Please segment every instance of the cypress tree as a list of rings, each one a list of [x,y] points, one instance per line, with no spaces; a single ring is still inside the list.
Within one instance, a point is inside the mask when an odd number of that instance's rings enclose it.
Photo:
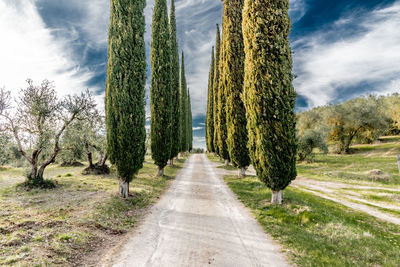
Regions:
[[[212,51],[210,69],[209,73],[208,94],[207,112],[206,117],[206,134],[207,150],[210,152],[215,152],[214,145],[214,128],[213,107],[213,86],[214,70],[215,60],[214,51],[214,47],[212,47]]]
[[[192,150],[193,146],[193,134],[192,119],[191,102],[190,93],[188,88],[188,94],[187,101],[188,105],[187,105],[188,123],[187,131],[188,137],[187,136],[188,141],[188,148],[189,152]]]
[[[159,169],[158,176],[163,176],[164,168],[170,158],[171,146],[172,139],[171,132],[171,105],[172,101],[171,88],[171,58],[170,33],[166,0],[155,0],[154,10],[152,24],[151,59],[151,69],[152,71],[150,96],[151,94],[151,142],[152,158]]]
[[[180,95],[180,111],[181,123],[179,136],[180,142],[180,152],[184,152],[188,150],[187,131],[187,87],[185,73],[184,57],[184,53],[182,52],[181,74]]]
[[[172,55],[171,59],[172,61],[171,86],[172,102],[171,106],[172,110],[172,133],[178,133],[180,130],[180,111],[179,76],[180,67],[179,64],[179,55],[178,48],[176,23],[175,8],[175,0],[171,0],[170,28],[171,46],[171,51]],[[170,161],[170,165],[173,165],[173,158],[177,156],[180,150],[180,143],[178,138],[172,138],[171,143]]]
[[[107,148],[109,159],[117,168],[120,183],[119,190],[120,195],[126,199],[129,195],[129,183],[137,172],[142,168],[145,154],[145,141],[146,137],[145,124],[145,102],[146,62],[144,37],[145,27],[145,21],[143,13],[146,2],[145,0],[112,0],[109,33],[107,78],[105,108],[106,112],[107,142]]]
[[[214,140],[213,138],[214,148],[216,154],[220,155],[219,151],[218,142],[218,133],[217,131],[218,127],[217,128],[218,122],[218,95],[220,74],[219,70],[220,54],[220,33],[219,26],[217,23],[217,28],[215,54],[214,76],[213,79],[213,110],[214,132]]]
[[[218,151],[221,158],[225,160],[225,166],[229,165],[229,154],[226,141],[227,139],[226,116],[226,107],[225,86],[226,88],[225,82],[223,78],[225,74],[225,70],[223,64],[225,61],[225,53],[223,45],[225,37],[222,34],[222,39],[220,47],[219,66],[219,85],[217,99],[218,99],[217,118],[216,131],[218,136],[217,141]],[[225,27],[223,24],[223,28]]]
[[[223,25],[223,36],[222,47],[224,55],[221,59],[221,88],[224,88],[226,101],[226,126],[223,130],[227,130],[227,146],[232,164],[240,169],[239,175],[244,177],[246,168],[251,163],[247,146],[248,140],[246,125],[247,124],[245,108],[241,96],[243,90],[244,68],[244,47],[242,29],[242,20],[243,0],[224,0]]]
[[[290,20],[288,13],[289,5],[289,0],[269,1],[265,0],[259,1],[246,0],[243,12],[243,32],[245,48],[245,67],[244,90],[243,98],[247,114],[250,156],[259,177],[273,192],[271,202],[280,204],[282,200],[282,192],[296,176],[296,148],[295,115],[294,111],[296,98],[296,94],[292,85],[292,68],[291,49],[289,44]]]

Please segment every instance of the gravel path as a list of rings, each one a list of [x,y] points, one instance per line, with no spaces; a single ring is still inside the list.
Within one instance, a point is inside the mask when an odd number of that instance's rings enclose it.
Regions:
[[[381,187],[377,187],[354,185],[337,182],[323,181],[301,177],[297,177],[297,179],[292,182],[291,186],[314,194],[320,197],[334,201],[356,210],[364,212],[381,220],[384,221],[400,225],[400,217],[378,209],[379,208],[384,208],[396,211],[400,211],[400,206],[364,200],[359,194],[356,190],[367,190],[376,189],[396,192],[400,189]],[[344,193],[342,189],[346,189]],[[354,191],[350,190],[354,188]],[[376,207],[371,207],[372,205]]]
[[[220,173],[204,154],[191,156],[180,173],[176,178],[171,187],[151,210],[151,211],[120,250],[118,254],[112,257],[113,266],[220,266],[289,266],[278,245],[273,242],[254,219],[250,213],[234,195],[223,181]]]

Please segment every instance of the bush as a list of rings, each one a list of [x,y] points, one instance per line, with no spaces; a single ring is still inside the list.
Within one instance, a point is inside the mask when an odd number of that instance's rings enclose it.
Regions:
[[[303,135],[298,138],[298,152],[299,160],[302,161],[313,161],[314,157],[314,155],[313,150],[317,148],[326,155],[328,152],[328,148],[322,133],[315,130],[306,130]]]
[[[190,151],[193,153],[197,153],[200,154],[204,153],[204,149],[200,148],[194,148]]]

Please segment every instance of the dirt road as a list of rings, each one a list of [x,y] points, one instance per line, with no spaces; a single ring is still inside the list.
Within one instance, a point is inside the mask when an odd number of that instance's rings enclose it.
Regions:
[[[191,156],[169,190],[152,209],[144,220],[118,254],[113,256],[111,266],[209,266],[289,266],[278,246],[271,241],[249,212],[236,198],[225,184],[212,163],[203,154]]]

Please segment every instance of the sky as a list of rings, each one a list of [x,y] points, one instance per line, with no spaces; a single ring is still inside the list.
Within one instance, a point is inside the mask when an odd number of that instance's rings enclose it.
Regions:
[[[344,101],[361,95],[370,94],[383,95],[400,91],[400,0],[290,0],[290,14],[293,26],[290,37],[293,54],[294,73],[296,77],[293,83],[298,95],[296,110],[305,110],[317,106]],[[73,94],[89,89],[93,92],[100,109],[104,109],[104,94],[106,78],[107,54],[107,36],[109,17],[109,0],[0,0],[0,33],[2,37],[0,44],[0,87],[4,87],[15,95],[26,85],[25,80],[30,77],[37,83],[46,78],[53,82],[60,95]],[[215,42],[216,23],[221,24],[222,18],[222,0],[176,0],[176,9],[179,49],[185,52],[186,74],[192,101],[194,140],[194,147],[205,147],[204,126],[207,96],[208,73],[211,56],[211,48]],[[150,54],[151,18],[155,0],[148,0],[145,11],[146,21],[146,33],[145,37],[148,59]],[[150,65],[148,61],[148,82],[150,79]],[[149,92],[149,81],[146,87]]]

